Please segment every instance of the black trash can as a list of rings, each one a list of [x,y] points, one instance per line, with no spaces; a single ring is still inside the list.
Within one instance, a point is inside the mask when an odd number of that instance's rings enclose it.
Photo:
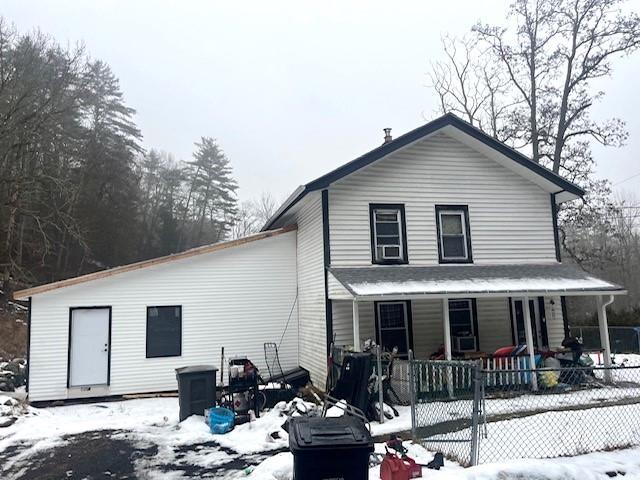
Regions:
[[[368,462],[370,453],[374,451],[373,439],[362,421],[356,417],[344,416],[335,418],[311,417],[292,417],[289,429],[289,446],[294,457],[293,480],[323,480],[327,479],[344,480],[368,480]]]
[[[176,376],[178,384],[179,400],[179,419],[182,421],[192,415],[204,415],[204,410],[211,407],[215,406],[216,400],[216,376],[217,368],[209,365],[181,367],[176,369]]]

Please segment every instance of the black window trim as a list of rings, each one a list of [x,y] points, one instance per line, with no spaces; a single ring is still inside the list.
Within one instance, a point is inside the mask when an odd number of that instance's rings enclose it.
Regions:
[[[182,305],[152,305],[146,307],[145,339],[145,358],[150,359],[161,358],[182,357],[182,334],[183,326],[182,322],[183,318],[183,312]],[[179,342],[179,353],[176,355],[149,355],[149,337],[148,333],[149,329],[149,310],[152,308],[180,308],[180,319]]]
[[[542,344],[536,348],[550,348],[548,329],[547,323],[545,297],[543,296],[539,296],[537,297],[529,297],[529,300],[534,302],[534,306],[537,302],[540,327],[540,333]],[[516,327],[517,327],[514,314],[515,307],[514,302],[519,301],[524,301],[524,297],[508,297],[509,318],[511,329],[511,337],[513,345],[518,345],[517,331]],[[537,343],[537,334],[534,342]],[[524,314],[524,303],[523,305],[523,316]]]
[[[371,246],[371,258],[372,264],[381,265],[390,265],[409,264],[409,258],[407,245],[406,222],[405,205],[402,203],[369,203],[370,234]],[[377,260],[376,255],[375,223],[374,212],[377,210],[399,210],[401,217],[401,230],[402,258],[398,259]]]
[[[414,350],[414,345],[413,332],[412,319],[411,300],[388,300],[386,301],[374,301],[375,336],[377,345],[381,345],[379,322],[379,305],[389,303],[405,303],[405,307],[407,326],[408,345],[408,349],[412,351]]]
[[[448,299],[447,305],[449,309],[449,316],[451,312],[450,309],[450,302],[455,301],[469,301],[471,309],[471,315],[473,334],[475,338],[475,352],[480,351],[480,340],[478,320],[477,306],[477,302],[476,298],[470,297],[472,298],[452,298]],[[450,331],[451,338],[453,338],[453,336]]]
[[[437,234],[438,258],[440,264],[460,264],[473,263],[473,258],[471,237],[469,217],[468,205],[435,205],[435,217]],[[441,240],[440,213],[448,211],[462,211],[464,214],[464,223],[467,254],[467,258],[463,259],[450,259],[444,258]]]

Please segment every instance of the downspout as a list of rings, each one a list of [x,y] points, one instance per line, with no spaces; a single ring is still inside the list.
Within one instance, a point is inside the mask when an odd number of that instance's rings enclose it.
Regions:
[[[598,296],[597,299],[598,315],[600,334],[601,346],[604,351],[604,364],[606,369],[605,372],[605,380],[611,382],[611,374],[610,369],[612,365],[611,358],[611,351],[606,310],[606,307],[612,304],[614,300],[614,296],[610,294],[607,301],[603,303],[603,296]]]

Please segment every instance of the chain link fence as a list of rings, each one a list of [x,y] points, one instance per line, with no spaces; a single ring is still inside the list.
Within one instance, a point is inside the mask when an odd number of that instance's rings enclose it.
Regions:
[[[455,361],[428,361],[412,360],[410,374],[413,379],[415,400],[412,404],[412,434],[415,439],[420,439],[420,443],[429,450],[442,452],[447,457],[463,465],[475,464],[472,446],[478,444],[472,440],[477,436],[478,423],[480,418],[478,414],[479,400],[478,366],[475,362]]]
[[[412,414],[413,436],[428,449],[442,452],[448,457],[464,465],[468,465],[521,458],[550,458],[625,447],[640,444],[640,366],[616,367],[572,367],[531,369],[522,363],[513,362],[502,368],[486,369],[482,362],[413,361],[411,371],[415,392]]]

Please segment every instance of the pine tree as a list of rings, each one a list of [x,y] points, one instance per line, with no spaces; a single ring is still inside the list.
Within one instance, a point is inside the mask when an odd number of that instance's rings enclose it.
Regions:
[[[134,110],[126,105],[118,81],[107,64],[99,61],[89,62],[84,78],[85,86],[82,110],[86,128],[84,148],[84,160],[79,177],[80,189],[76,206],[76,214],[82,223],[91,249],[91,256],[87,259],[99,267],[115,265],[133,260],[135,255],[138,224],[139,179],[135,170],[135,157],[143,151],[140,146],[141,134],[133,120]]]
[[[195,144],[194,161],[188,162],[187,177],[187,182],[189,186],[182,226],[182,246],[218,242],[228,237],[237,213],[237,200],[236,195],[237,183],[232,176],[232,170],[229,160],[212,137],[202,137],[200,142]],[[186,230],[190,230],[189,241],[186,240]]]

